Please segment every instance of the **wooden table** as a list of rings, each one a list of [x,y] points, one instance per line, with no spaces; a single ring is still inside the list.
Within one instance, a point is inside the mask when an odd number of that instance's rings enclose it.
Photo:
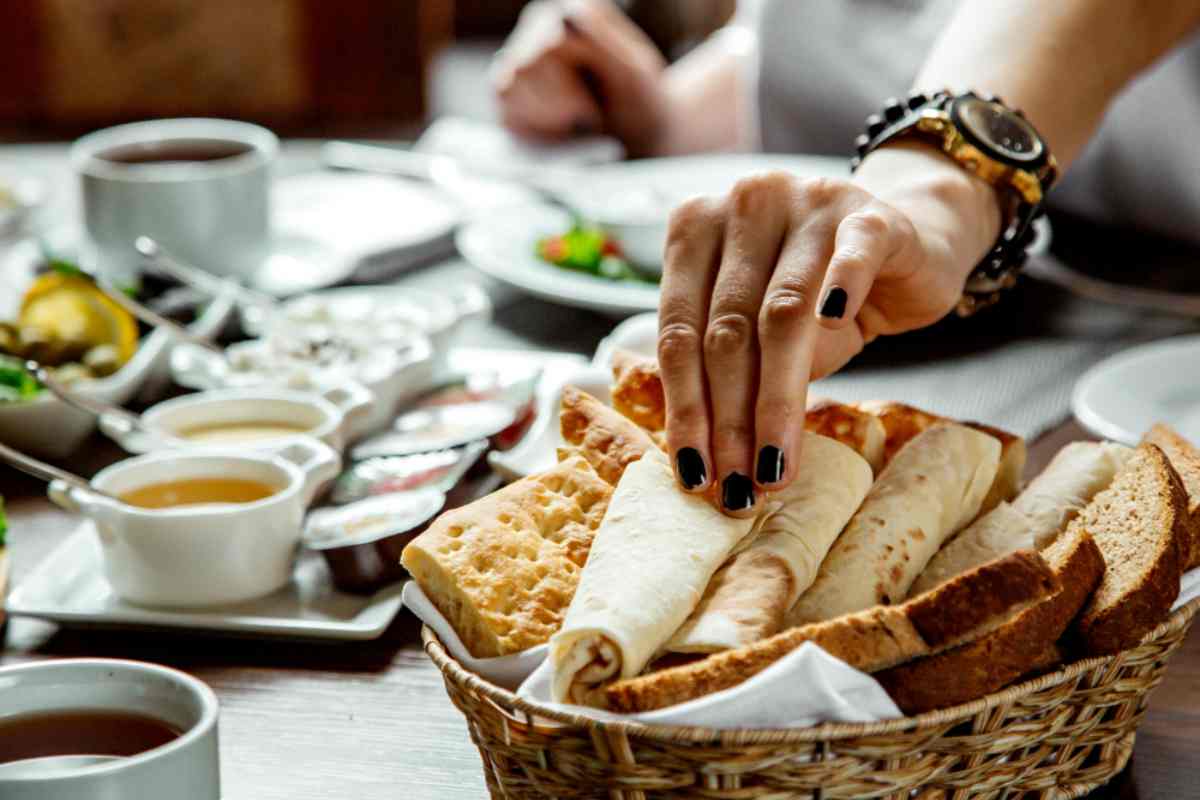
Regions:
[[[440,676],[422,653],[416,618],[403,611],[380,639],[368,643],[332,644],[221,638],[161,632],[67,630],[33,620],[10,620],[0,665],[66,657],[92,656],[143,659],[180,668],[208,682],[222,703],[221,752],[224,795],[228,800],[319,800],[338,797],[362,800],[482,798],[485,792],[478,755],[470,743],[464,721],[446,698]],[[1200,798],[1194,742],[1200,741],[1200,637],[1193,636],[1175,656],[1165,681],[1153,695],[1131,766],[1111,785],[1093,797],[1168,800]],[[518,346],[590,353],[613,321],[529,299],[488,283],[497,310],[494,324],[475,335],[476,342],[498,347]],[[44,500],[43,486],[0,468],[0,491],[9,501],[13,579],[16,584],[75,527],[76,520]],[[1075,423],[1065,423],[1032,443],[1029,471],[1039,470],[1062,444],[1086,435]],[[405,283],[442,286],[472,274],[461,262],[451,261],[406,277]],[[87,475],[120,456],[116,449],[97,436],[70,466]]]

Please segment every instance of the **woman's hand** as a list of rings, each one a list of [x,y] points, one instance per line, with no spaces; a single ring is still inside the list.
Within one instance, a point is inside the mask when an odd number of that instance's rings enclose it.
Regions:
[[[493,68],[493,82],[503,123],[518,134],[545,139],[560,139],[575,135],[604,132],[620,139],[632,156],[652,153],[666,123],[665,60],[645,34],[608,0],[578,0],[566,4],[543,0],[526,7],[511,38],[497,56]]]
[[[666,249],[659,319],[658,355],[666,392],[668,441],[680,482],[688,491],[704,491],[716,479],[723,510],[738,516],[753,514],[760,492],[782,489],[793,479],[804,420],[808,382],[840,368],[874,338],[932,324],[955,306],[967,275],[997,236],[1000,218],[994,190],[932,150],[892,147],[868,156],[854,180],[800,179],[779,171],[742,179],[725,198],[691,200],[674,211]]]

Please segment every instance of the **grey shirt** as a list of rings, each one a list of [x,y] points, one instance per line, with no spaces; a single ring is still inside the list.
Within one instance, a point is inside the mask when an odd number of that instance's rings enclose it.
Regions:
[[[867,115],[879,109],[887,96],[904,96],[954,9],[956,0],[760,0],[738,10],[757,33],[755,71],[758,135],[767,152],[798,152],[848,155]],[[1050,204],[1101,222],[1118,222],[1200,243],[1200,36],[1194,36],[1131,83],[1113,103],[1099,131],[1051,195]],[[1086,63],[1063,68],[1090,68]]]

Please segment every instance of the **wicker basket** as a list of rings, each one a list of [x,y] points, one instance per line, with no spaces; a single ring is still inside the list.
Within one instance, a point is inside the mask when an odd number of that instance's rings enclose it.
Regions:
[[[644,798],[708,798],[731,800],[802,797],[825,798],[945,798],[1019,796],[1024,793],[1047,798],[1079,798],[1117,775],[1128,761],[1150,692],[1161,682],[1169,656],[1181,644],[1200,605],[1199,598],[1177,610],[1138,646],[1112,656],[1087,659],[969,703],[908,718],[868,724],[830,724],[794,730],[726,730],[601,722],[532,704],[475,676],[450,656],[430,629],[423,629],[424,648],[442,673],[451,700],[466,716],[471,736],[481,753],[488,787],[493,798],[604,798],[608,800],[640,800]]]

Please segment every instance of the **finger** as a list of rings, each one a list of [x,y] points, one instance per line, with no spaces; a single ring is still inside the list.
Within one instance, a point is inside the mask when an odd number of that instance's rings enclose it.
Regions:
[[[780,253],[775,271],[766,290],[758,320],[758,332],[761,350],[761,374],[755,406],[756,462],[756,482],[765,489],[776,490],[786,487],[794,478],[799,460],[808,386],[819,329],[813,313],[825,270],[832,252],[837,215],[814,208],[803,224],[790,230]]]
[[[874,282],[885,262],[895,255],[898,241],[894,224],[890,218],[894,212],[886,211],[876,204],[863,206],[843,218],[836,231],[834,248],[824,279],[816,312],[821,325],[830,329],[839,329],[851,324],[869,295]]]
[[[759,383],[759,347],[757,339],[757,320],[762,299],[772,273],[787,224],[787,203],[791,190],[791,178],[780,172],[740,180],[730,193],[721,261],[712,295],[704,344],[704,360],[712,410],[712,449],[720,486],[721,506],[726,513],[741,515],[754,513],[757,497],[752,480],[755,449],[755,400]]]
[[[517,132],[547,138],[560,138],[598,130],[601,125],[601,113],[597,102],[587,89],[578,72],[558,57],[545,56],[514,71],[512,79],[500,88],[498,96],[503,123]]]
[[[710,486],[714,473],[710,451],[709,408],[703,363],[702,344],[712,287],[723,237],[723,214],[721,204],[715,200],[699,198],[684,203],[673,212],[665,251],[659,315],[658,355],[666,403],[668,445],[680,484],[686,491],[701,492]]]

